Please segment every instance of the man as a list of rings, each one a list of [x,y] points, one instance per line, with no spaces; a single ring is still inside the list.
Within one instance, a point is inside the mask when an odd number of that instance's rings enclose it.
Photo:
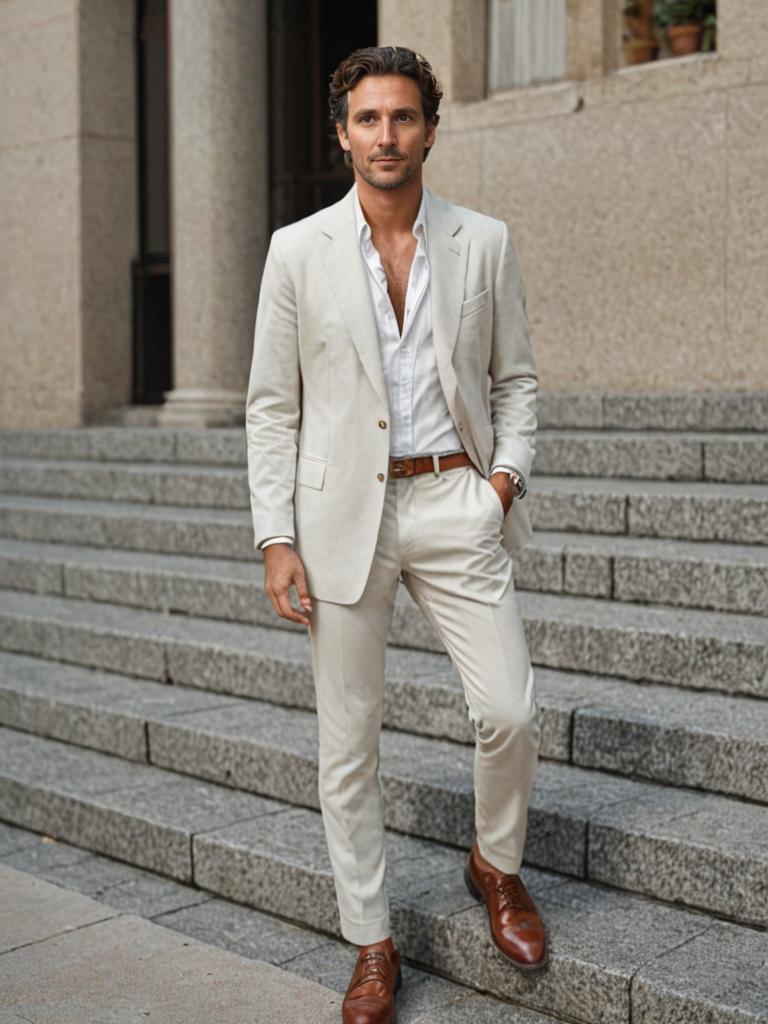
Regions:
[[[342,201],[273,233],[261,285],[246,411],[249,480],[255,544],[264,551],[265,589],[279,617],[308,626],[316,692],[319,736],[319,796],[344,937],[360,948],[343,1007],[343,1020],[362,1024],[394,1021],[394,994],[402,979],[384,891],[385,856],[382,797],[378,774],[378,747],[383,705],[385,647],[400,580],[438,633],[460,676],[475,733],[475,837],[464,875],[471,893],[486,904],[492,937],[501,952],[522,969],[540,968],[548,960],[544,927],[520,877],[528,804],[539,747],[539,721],[533,674],[514,588],[510,553],[530,539],[531,525],[522,500],[534,453],[536,373],[518,258],[504,222],[443,201],[422,185],[422,166],[435,139],[441,93],[426,59],[401,46],[357,50],[337,67],[330,82],[331,118],[355,183]],[[295,588],[302,609],[291,606],[290,587]]]

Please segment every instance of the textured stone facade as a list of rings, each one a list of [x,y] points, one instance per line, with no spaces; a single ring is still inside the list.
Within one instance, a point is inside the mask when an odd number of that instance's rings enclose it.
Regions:
[[[768,7],[761,1],[718,0],[718,51],[615,69],[619,22],[609,5],[595,0],[568,0],[567,80],[486,95],[466,69],[483,60],[481,35],[464,33],[465,5],[430,2],[382,1],[381,42],[413,46],[431,58],[446,94],[436,143],[424,171],[427,184],[444,197],[507,220],[521,259],[542,384],[550,389],[676,390],[767,386],[768,248]],[[433,37],[429,26],[440,22],[439,34]]]
[[[424,172],[428,186],[448,198],[507,220],[521,260],[542,385],[546,389],[650,390],[768,388],[768,188],[768,7],[763,0],[718,0],[718,51],[618,68],[621,21],[609,0],[567,0],[566,80],[486,95],[484,0],[379,0],[379,42],[410,45],[428,55],[446,92],[437,142]],[[0,427],[67,426],[102,421],[131,400],[131,260],[137,249],[134,32],[132,0],[6,0],[0,7],[0,49],[5,128],[0,144],[0,229],[5,243],[0,254]],[[266,96],[264,82],[265,7],[246,0],[221,0],[214,19],[203,0],[176,0],[171,13],[172,171],[174,274],[174,388],[159,418],[168,425],[234,423],[241,418],[261,265],[268,240]]]

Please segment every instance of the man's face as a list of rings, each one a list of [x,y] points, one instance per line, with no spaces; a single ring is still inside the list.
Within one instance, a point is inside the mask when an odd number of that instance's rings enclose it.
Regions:
[[[336,127],[342,148],[350,152],[355,171],[376,188],[393,189],[402,186],[420,172],[425,148],[433,144],[437,125],[425,123],[419,86],[412,78],[401,75],[365,75],[347,95],[348,113],[346,133],[338,121]]]

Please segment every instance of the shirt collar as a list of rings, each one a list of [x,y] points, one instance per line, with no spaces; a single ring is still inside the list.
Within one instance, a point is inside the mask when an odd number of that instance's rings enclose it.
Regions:
[[[358,236],[361,243],[371,239],[371,230],[362,209],[356,184],[354,188],[354,199],[355,217]],[[426,246],[426,221],[425,198],[425,190],[422,186],[421,202],[413,226],[413,235]]]

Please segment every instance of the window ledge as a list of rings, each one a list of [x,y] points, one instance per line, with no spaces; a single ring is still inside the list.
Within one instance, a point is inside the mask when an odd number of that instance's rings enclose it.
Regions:
[[[441,132],[468,131],[546,117],[568,115],[583,109],[646,101],[658,101],[673,96],[699,93],[768,81],[768,60],[761,58],[744,59],[723,57],[716,52],[699,53],[668,58],[620,68],[603,76],[590,79],[545,82],[496,91],[483,100],[447,103],[441,114]]]

